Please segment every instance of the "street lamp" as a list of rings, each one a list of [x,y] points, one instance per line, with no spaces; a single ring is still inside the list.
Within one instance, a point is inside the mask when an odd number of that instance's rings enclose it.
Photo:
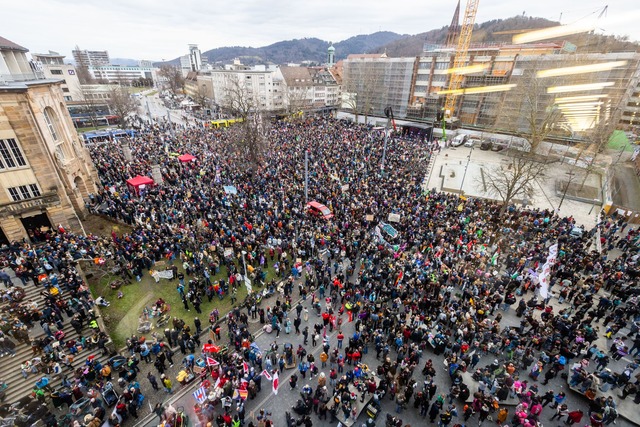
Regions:
[[[470,161],[473,149],[474,149],[473,145],[470,149],[470,151],[467,157],[467,163],[465,167],[463,176],[459,192],[461,196],[463,193],[463,185],[466,177],[467,171]]]
[[[385,132],[384,136],[384,140],[383,151],[381,162],[381,170],[384,175],[384,173],[386,156],[389,127],[391,120],[393,120],[393,112],[391,106],[385,108],[384,112],[387,119],[384,132]]]
[[[594,197],[592,206],[589,212],[588,211],[588,215],[591,215],[595,206],[598,201],[598,199],[595,199]]]

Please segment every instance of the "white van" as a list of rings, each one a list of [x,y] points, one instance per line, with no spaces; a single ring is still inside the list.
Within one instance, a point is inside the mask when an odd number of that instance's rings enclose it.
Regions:
[[[459,135],[455,136],[451,144],[453,147],[457,147],[462,145],[469,139],[469,135],[467,134],[457,134]]]

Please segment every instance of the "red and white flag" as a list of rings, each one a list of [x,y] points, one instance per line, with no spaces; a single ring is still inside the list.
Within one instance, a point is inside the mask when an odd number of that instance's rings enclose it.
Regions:
[[[245,375],[246,374],[249,372],[249,366],[247,362],[243,362],[243,367]]]
[[[214,366],[218,365],[218,362],[214,359],[210,357],[206,357],[206,362],[207,366]]]
[[[273,378],[265,368],[261,374],[263,377],[270,381],[272,381]]]
[[[278,372],[276,371],[273,377],[272,390],[275,395],[279,394],[278,393],[278,387],[279,383]]]

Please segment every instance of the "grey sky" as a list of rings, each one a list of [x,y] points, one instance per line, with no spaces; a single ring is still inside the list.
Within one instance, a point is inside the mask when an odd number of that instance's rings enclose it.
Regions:
[[[384,30],[405,34],[415,34],[450,24],[456,0],[398,0],[324,0],[319,2],[284,0],[69,0],[27,0],[17,1],[3,0],[0,9],[0,35],[28,48],[32,52],[57,51],[71,57],[71,50],[77,45],[84,49],[109,51],[111,57],[122,57],[140,59],[172,59],[187,52],[187,44],[196,42],[203,51],[220,46],[263,46],[282,40],[307,37],[316,37],[329,41],[339,41],[355,35]],[[608,34],[628,35],[633,40],[640,40],[640,8],[631,0],[546,0],[528,1],[480,0],[477,22],[523,14],[558,20],[562,12],[562,23],[566,25],[582,18],[582,22],[591,22]],[[607,16],[596,21],[598,10],[609,4]]]

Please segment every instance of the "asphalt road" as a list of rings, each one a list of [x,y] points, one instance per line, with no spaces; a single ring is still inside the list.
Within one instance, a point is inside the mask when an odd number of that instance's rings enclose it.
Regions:
[[[169,110],[164,105],[158,94],[149,96],[141,96],[139,99],[140,104],[139,111],[140,116],[148,119],[150,112],[152,120],[159,120],[166,123],[169,114],[173,123],[182,124],[186,124],[182,117],[184,113],[182,110]],[[146,109],[148,104],[148,110]]]

